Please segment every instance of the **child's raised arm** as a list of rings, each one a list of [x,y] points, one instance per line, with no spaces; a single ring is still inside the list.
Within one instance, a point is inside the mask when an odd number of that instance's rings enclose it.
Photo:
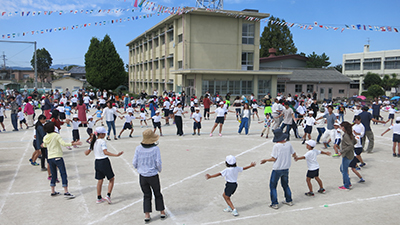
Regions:
[[[260,161],[262,162],[259,164],[264,164],[269,161],[271,162],[275,162],[276,160],[276,158],[272,157],[268,159],[264,159]]]
[[[221,173],[218,173],[213,175],[207,174],[205,176],[207,180],[211,178],[215,178],[216,177],[221,176]]]
[[[331,154],[331,152],[327,151],[321,151],[321,154],[324,154],[330,156]]]
[[[387,133],[390,129],[389,128],[380,135],[382,136]]]
[[[256,165],[256,163],[255,162],[251,162],[251,164],[249,166],[243,167],[243,170],[246,170],[252,167],[255,167]]]

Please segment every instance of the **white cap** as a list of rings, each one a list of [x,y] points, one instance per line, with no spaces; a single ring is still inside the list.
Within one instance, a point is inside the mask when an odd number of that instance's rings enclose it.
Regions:
[[[201,109],[197,107],[195,109],[196,111]]]
[[[226,157],[226,162],[230,165],[234,165],[236,162],[236,158],[234,156],[230,155]]]
[[[222,105],[224,104],[224,103],[223,101],[218,104]]]
[[[335,121],[334,126],[340,126],[340,124],[336,122]]]
[[[93,118],[92,115],[89,115],[88,118],[88,120]]]
[[[396,121],[400,121],[400,117],[396,117]]]
[[[133,113],[133,109],[128,109],[127,112],[129,113]]]
[[[102,127],[97,127],[95,131],[99,134],[104,134],[102,133],[107,134],[107,131],[104,127],[100,126]]]
[[[157,110],[156,112],[155,110],[155,114],[159,113],[161,112]]]
[[[307,113],[311,114],[314,114],[314,111],[310,111]]]
[[[74,114],[73,117],[74,118],[72,119],[79,118],[77,114]]]
[[[338,117],[340,115],[337,113],[335,113],[335,116]]]
[[[305,142],[306,144],[314,148],[316,146],[316,142],[313,140],[309,140]]]

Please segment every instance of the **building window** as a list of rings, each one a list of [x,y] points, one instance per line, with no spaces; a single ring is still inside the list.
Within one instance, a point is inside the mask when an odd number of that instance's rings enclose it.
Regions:
[[[147,63],[145,63],[144,66],[144,70],[147,71]]]
[[[161,62],[161,66],[164,70],[165,66],[165,60],[164,59],[159,62]]]
[[[297,93],[301,93],[302,91],[302,85],[301,84],[299,85],[296,84],[295,87],[295,92]]]
[[[387,69],[400,69],[400,57],[386,57],[385,60],[384,65],[386,70]]]
[[[153,63],[149,62],[149,70],[152,70],[152,64]]]
[[[149,42],[149,49],[152,49],[152,42]]]
[[[28,79],[30,77],[29,74],[23,74],[23,79]]]
[[[178,35],[178,41],[179,43],[183,42],[183,34],[179,34],[181,35]]]
[[[254,54],[251,52],[243,52],[242,55],[242,70],[253,70],[253,68]]]
[[[175,33],[171,32],[168,34],[169,42],[172,42],[174,39],[174,34]]]
[[[144,51],[147,51],[147,43],[145,43],[144,46]]]
[[[156,62],[152,62],[154,63],[156,68],[154,69],[159,69],[159,62],[157,60]]]
[[[244,81],[236,80],[238,81],[222,80],[203,80],[202,83],[202,87],[203,91],[208,91],[213,95],[217,93],[220,95],[225,95],[229,92],[233,95],[248,95],[252,93],[253,91],[253,82],[251,81]]]
[[[285,84],[277,84],[277,92],[280,93],[284,93],[285,91]]]
[[[170,69],[171,68],[174,66],[173,58],[169,58],[171,59],[168,59]]]
[[[313,90],[314,85],[307,85],[307,93],[311,93],[315,90]]]
[[[178,61],[178,68],[181,69],[183,68],[183,62],[182,61]]]
[[[380,70],[381,66],[381,58],[367,58],[365,59],[364,60],[363,66],[364,68],[362,69],[367,70]]]
[[[242,26],[242,44],[249,44],[253,45],[254,43],[255,29],[255,25],[253,24],[243,23]]]
[[[345,92],[345,90],[343,89],[339,89],[338,92],[340,94],[344,94]]]
[[[165,35],[164,35],[160,37],[161,44],[164,45],[165,43]]]
[[[345,68],[343,69],[348,70],[360,70],[360,59],[356,59],[352,60],[346,60],[345,63]]]

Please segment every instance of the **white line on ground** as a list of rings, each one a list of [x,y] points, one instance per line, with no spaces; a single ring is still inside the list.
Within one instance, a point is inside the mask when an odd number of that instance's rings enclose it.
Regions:
[[[176,219],[175,215],[168,209],[167,205],[165,205],[165,211],[169,214],[167,216],[173,220],[177,225],[181,223],[179,223],[177,222]]]
[[[197,173],[187,177],[181,180],[170,185],[165,188],[162,189],[162,191],[166,190],[178,184],[182,183],[187,180],[191,179],[201,174],[203,174],[207,171],[220,165],[226,162],[224,161],[223,161]],[[92,224],[100,222],[117,213],[134,205],[135,204],[140,202],[144,200],[143,199],[139,199],[141,200],[138,200],[113,212],[104,216],[98,220],[88,223],[89,225]],[[254,150],[270,142],[265,142],[245,151],[235,156],[237,157]]]
[[[27,152],[29,147],[29,143],[26,147],[24,152],[21,158],[20,159],[18,166],[12,179],[10,183],[8,188],[7,189],[3,202],[1,203],[0,210],[0,216],[2,213],[2,211],[6,202],[8,194],[10,192],[15,181],[17,176],[22,163]]]
[[[123,160],[132,171],[136,176],[140,176],[139,175],[135,170],[133,167],[133,165],[127,161],[124,157],[119,157],[123,159]],[[107,144],[113,149],[115,153],[118,153],[117,149],[110,143],[108,142]],[[121,156],[123,156],[122,154]]]
[[[269,216],[278,214],[289,213],[299,211],[304,211],[309,210],[315,208],[313,207],[307,207],[305,208],[296,209],[292,210],[289,210],[278,212],[273,213],[261,214],[256,215],[237,218],[226,220],[209,222],[205,223],[201,223],[204,225],[209,224],[216,224],[225,223],[242,220],[250,219],[254,218],[259,217]],[[361,202],[375,200],[384,199],[386,198],[400,196],[400,193],[395,193],[397,194],[393,194],[381,196],[372,197],[363,199],[358,199],[350,201],[341,202],[328,204],[322,205],[319,207],[323,208],[327,206],[329,207],[347,204],[351,204]]]
[[[73,154],[72,152],[74,158],[75,170],[77,178],[78,185],[79,189],[79,191],[81,198],[80,197],[82,204],[83,202],[83,207],[85,208],[85,212],[84,217],[86,217],[89,213],[89,209],[84,196],[82,192],[82,188],[81,184],[80,175],[78,168],[77,161],[75,159],[75,151],[73,151]]]
[[[19,141],[23,141],[23,140],[26,135],[27,131],[26,130],[22,136],[21,140]]]

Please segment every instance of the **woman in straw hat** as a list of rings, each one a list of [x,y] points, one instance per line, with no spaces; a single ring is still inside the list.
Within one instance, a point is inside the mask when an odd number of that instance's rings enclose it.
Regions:
[[[159,147],[157,146],[157,142],[160,136],[156,134],[150,129],[146,129],[143,133],[143,139],[140,145],[136,147],[135,154],[133,160],[133,165],[137,170],[140,175],[139,180],[140,185],[143,193],[144,194],[143,205],[145,216],[145,221],[148,222],[150,221],[150,214],[152,211],[152,207],[151,203],[153,191],[155,198],[156,210],[161,212],[161,219],[166,218],[163,196],[161,192],[160,182],[158,173],[161,172],[162,165],[160,151]]]

